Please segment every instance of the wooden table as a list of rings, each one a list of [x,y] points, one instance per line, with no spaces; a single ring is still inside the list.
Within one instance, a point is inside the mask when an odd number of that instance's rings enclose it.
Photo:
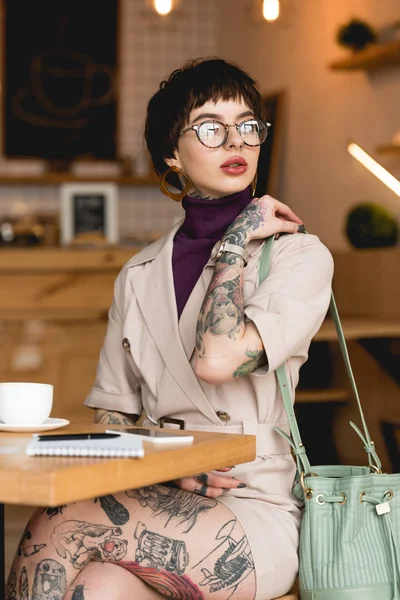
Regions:
[[[255,436],[204,432],[194,432],[194,441],[192,445],[178,445],[166,444],[161,447],[144,441],[145,457],[138,459],[50,457],[29,457],[25,455],[25,447],[31,438],[31,434],[24,434],[0,432],[0,589],[4,590],[4,503],[22,504],[54,507],[59,505],[114,493],[131,488],[138,488],[235,464],[249,462],[255,459],[256,450]],[[81,423],[67,426],[53,433],[104,432],[107,426]],[[8,448],[17,450],[9,453],[3,453]],[[182,436],[186,432],[176,431]]]
[[[342,318],[341,322],[345,337],[347,341],[353,340],[379,338],[395,338],[400,337],[400,321],[388,321],[373,319]],[[337,336],[334,322],[330,319],[326,319],[314,338],[314,341],[337,341]]]

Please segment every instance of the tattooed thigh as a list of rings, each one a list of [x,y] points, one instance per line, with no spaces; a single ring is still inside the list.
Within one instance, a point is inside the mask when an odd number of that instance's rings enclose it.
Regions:
[[[90,561],[110,562],[127,569],[160,594],[169,598],[193,600],[202,599],[226,600],[237,597],[243,600],[253,600],[255,593],[255,577],[253,560],[247,539],[240,525],[226,506],[213,499],[161,485],[138,489],[74,504],[51,518],[44,512],[37,512],[26,528],[13,567],[14,576],[10,576],[6,600],[62,600],[70,584]],[[77,587],[74,600],[79,600],[84,589]]]
[[[212,499],[204,498],[191,493],[161,486],[126,492],[129,497],[138,499],[143,507],[152,508],[153,518],[138,522],[133,535],[137,543],[133,561],[124,559],[119,564],[132,572],[163,595],[172,598],[192,600],[212,598],[216,600],[239,597],[244,600],[253,600],[255,593],[255,576],[253,559],[247,539],[240,525],[227,507]]]

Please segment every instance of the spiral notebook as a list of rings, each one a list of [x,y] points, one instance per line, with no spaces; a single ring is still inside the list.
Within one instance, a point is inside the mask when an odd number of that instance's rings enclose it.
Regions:
[[[119,436],[108,439],[61,440],[47,441],[40,441],[38,435],[33,435],[31,440],[25,449],[28,456],[53,456],[106,457],[115,457],[140,458],[144,456],[144,452],[142,440],[134,436]]]

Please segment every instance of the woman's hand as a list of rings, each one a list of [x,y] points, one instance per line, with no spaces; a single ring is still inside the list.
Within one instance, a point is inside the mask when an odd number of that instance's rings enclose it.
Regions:
[[[250,240],[255,239],[263,239],[283,232],[290,233],[295,233],[299,231],[299,227],[302,223],[301,219],[285,204],[267,195],[260,198],[254,198],[238,216],[224,234],[223,239],[231,243],[245,247]]]
[[[220,476],[214,473],[202,473],[195,476],[181,478],[173,481],[174,486],[186,491],[189,491],[210,498],[215,498],[227,493],[232,489],[241,488],[246,487],[245,484],[237,480],[233,477],[226,477]],[[226,468],[216,470],[219,472],[229,472],[234,467],[226,467]]]

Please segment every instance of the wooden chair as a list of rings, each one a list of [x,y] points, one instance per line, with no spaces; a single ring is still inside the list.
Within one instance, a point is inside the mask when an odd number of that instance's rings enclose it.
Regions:
[[[397,418],[397,420],[389,421],[387,420],[381,423],[381,429],[383,437],[385,441],[387,451],[391,464],[391,473],[400,473],[400,422]]]
[[[333,429],[334,417],[337,408],[349,401],[349,393],[347,389],[343,388],[309,389],[301,389],[297,388],[295,395],[295,412],[302,437],[311,464],[339,464],[340,461],[336,447]],[[319,428],[315,428],[314,423],[319,422]]]

